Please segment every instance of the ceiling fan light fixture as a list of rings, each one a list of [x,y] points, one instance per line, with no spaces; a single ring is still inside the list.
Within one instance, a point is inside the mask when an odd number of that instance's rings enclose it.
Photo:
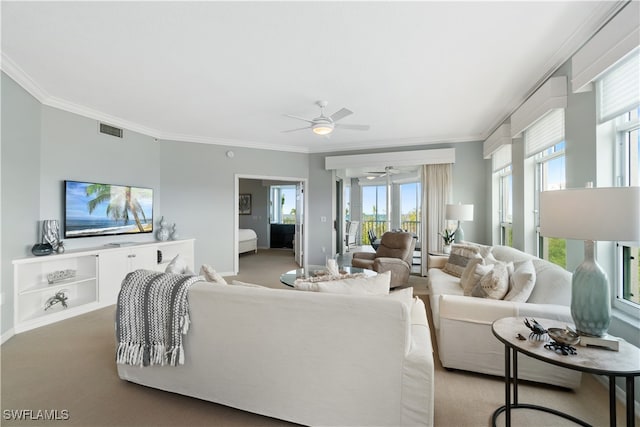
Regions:
[[[334,128],[332,124],[328,123],[317,123],[312,126],[312,128],[313,132],[318,135],[325,135],[330,134],[333,130]]]

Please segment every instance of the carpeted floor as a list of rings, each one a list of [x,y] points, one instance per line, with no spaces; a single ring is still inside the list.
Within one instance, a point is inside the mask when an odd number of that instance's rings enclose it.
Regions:
[[[200,400],[148,388],[118,379],[114,359],[114,305],[94,312],[14,336],[1,347],[1,388],[2,426],[42,426],[46,425],[101,426],[284,426],[292,424]],[[488,426],[493,410],[503,404],[504,386],[502,379],[462,372],[443,370],[436,357],[435,426]],[[520,386],[520,401],[548,406],[576,415],[595,426],[608,425],[608,395],[606,389],[590,375],[585,375],[580,389],[573,391],[528,384]],[[288,288],[279,282],[280,273],[296,267],[291,252],[265,249],[257,254],[243,255],[240,260],[240,274],[234,278],[244,281],[261,283],[273,287]],[[513,412],[513,424],[520,426],[568,426],[573,424],[553,416],[525,410]],[[11,421],[11,410],[31,410],[34,417],[42,410],[57,410],[57,417],[69,419],[55,421],[33,420]],[[426,278],[412,276],[410,284],[426,299]],[[624,425],[624,408],[618,403],[618,425]],[[504,417],[500,416],[497,425],[504,425]]]

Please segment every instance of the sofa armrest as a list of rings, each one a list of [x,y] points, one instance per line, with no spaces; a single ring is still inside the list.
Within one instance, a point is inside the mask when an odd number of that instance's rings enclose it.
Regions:
[[[356,252],[352,254],[352,259],[357,259],[374,260],[376,254],[373,252]]]
[[[428,268],[436,268],[443,269],[447,262],[449,257],[448,256],[436,255],[429,255],[428,258],[427,262]]]

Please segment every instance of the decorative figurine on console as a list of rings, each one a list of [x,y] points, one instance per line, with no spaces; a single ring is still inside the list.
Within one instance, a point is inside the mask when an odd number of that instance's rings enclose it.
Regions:
[[[52,307],[56,304],[60,303],[61,304],[63,308],[67,308],[68,306],[67,302],[68,298],[65,293],[65,292],[69,291],[67,289],[63,289],[63,290],[58,291],[55,295],[51,297],[46,301],[44,310],[46,311],[47,310]]]
[[[544,336],[547,334],[547,330],[539,323],[534,319],[532,317],[531,322],[525,318],[524,322],[527,327],[532,331],[529,336],[530,339],[543,340],[548,339]]]

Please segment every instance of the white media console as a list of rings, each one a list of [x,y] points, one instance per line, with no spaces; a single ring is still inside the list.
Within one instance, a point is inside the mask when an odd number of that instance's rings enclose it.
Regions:
[[[137,269],[164,271],[168,263],[178,254],[185,259],[190,268],[194,270],[194,238],[185,240],[148,242],[122,245],[113,245],[69,251],[63,254],[55,254],[44,256],[34,256],[13,260],[14,276],[14,332],[19,333],[116,303],[122,281],[126,274]],[[62,272],[66,270],[75,270],[75,276],[49,283],[47,276],[51,273]],[[66,309],[60,301],[45,310],[48,300],[60,291],[64,291]],[[158,263],[158,251],[162,252],[162,261]]]

